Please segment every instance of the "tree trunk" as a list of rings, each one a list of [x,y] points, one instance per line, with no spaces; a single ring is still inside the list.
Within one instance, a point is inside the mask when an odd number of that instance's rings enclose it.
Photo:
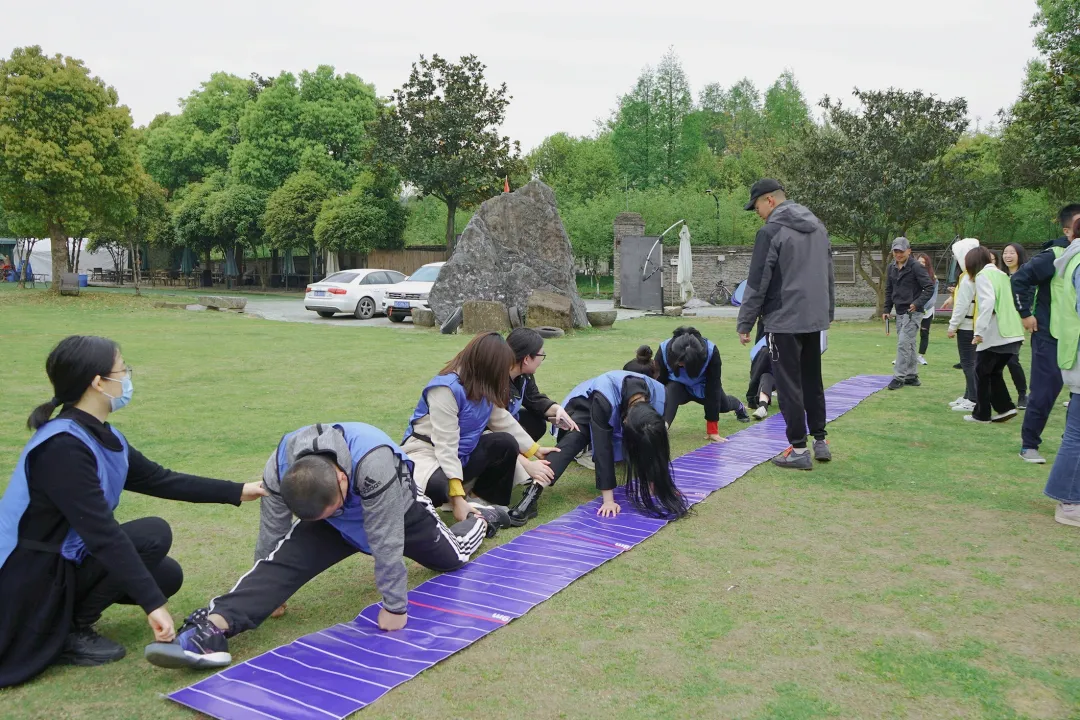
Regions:
[[[68,250],[68,241],[65,230],[60,224],[49,223],[47,228],[51,242],[52,274],[52,282],[50,290],[55,294],[59,294],[60,279],[68,270],[69,255]],[[29,254],[24,264],[29,261]]]
[[[129,243],[129,253],[133,263],[133,280],[136,297],[141,295],[140,285],[141,283],[141,249],[136,243]]]
[[[445,201],[447,206],[446,240],[447,252],[452,253],[454,249],[456,236],[455,227],[457,204],[457,199],[449,199]]]
[[[208,288],[212,286],[211,248],[207,247],[204,252],[204,262],[200,281],[201,287]]]

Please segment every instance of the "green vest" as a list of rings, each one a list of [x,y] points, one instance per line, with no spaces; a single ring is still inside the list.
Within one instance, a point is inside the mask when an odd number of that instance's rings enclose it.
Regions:
[[[1057,359],[1060,368],[1067,370],[1072,368],[1076,361],[1078,346],[1080,342],[1080,318],[1076,310],[1077,293],[1072,279],[1073,275],[1080,263],[1080,253],[1071,257],[1063,272],[1056,272],[1051,282],[1051,333],[1058,341]]]
[[[1058,337],[1055,331],[1052,313],[1053,309],[1053,301],[1054,285],[1057,280],[1056,276],[1050,280],[1051,294],[1051,321],[1049,331],[1051,335],[1056,338]],[[1055,260],[1061,257],[1064,253],[1066,248],[1058,246],[1051,246],[1051,250],[1055,257]],[[1039,288],[1037,286],[1033,295],[1031,307],[1033,313],[1037,305]]]
[[[987,265],[979,274],[985,273],[993,286],[995,297],[993,312],[997,318],[998,332],[1003,338],[1012,337],[1024,337],[1024,331],[1021,319],[1013,301],[1010,277],[992,265]],[[976,296],[976,314],[979,310],[977,306],[977,293]]]

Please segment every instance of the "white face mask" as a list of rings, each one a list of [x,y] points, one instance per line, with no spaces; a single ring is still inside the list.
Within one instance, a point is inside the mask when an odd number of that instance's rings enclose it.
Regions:
[[[129,372],[121,381],[114,378],[106,377],[102,379],[121,383],[121,394],[117,396],[110,395],[102,390],[103,394],[110,398],[110,410],[114,412],[124,407],[130,403],[133,393],[133,386],[131,377]]]

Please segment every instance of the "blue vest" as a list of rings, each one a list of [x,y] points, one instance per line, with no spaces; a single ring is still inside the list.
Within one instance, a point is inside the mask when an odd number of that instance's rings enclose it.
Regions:
[[[660,345],[660,352],[671,379],[680,383],[687,387],[692,395],[698,399],[704,399],[705,395],[706,371],[710,363],[715,345],[709,340],[704,340],[707,356],[699,374],[693,378],[689,377],[685,368],[674,368],[669,359],[667,349],[672,339],[663,341]]]
[[[757,355],[762,349],[766,347],[767,341],[767,335],[756,342],[754,346],[750,350],[750,359],[752,363]]]
[[[467,394],[456,372],[444,375],[436,375],[424,388],[402,441],[403,444],[414,432],[413,424],[429,413],[429,408],[426,399],[427,391],[434,387],[449,387],[453,392],[458,408],[459,441],[458,446],[458,457],[464,466],[486,428],[493,408],[490,402],[485,399],[475,402],[469,400]]]
[[[616,463],[622,459],[622,421],[621,412],[623,383],[628,376],[644,380],[648,389],[649,403],[662,417],[665,406],[665,388],[657,381],[644,375],[627,371],[610,371],[592,379],[583,382],[570,391],[561,405],[565,408],[573,398],[580,397],[589,398],[595,391],[604,396],[612,406],[612,412],[609,421],[613,434],[613,445]]]
[[[371,451],[382,446],[390,447],[407,466],[411,472],[413,463],[389,437],[379,429],[367,424],[354,422],[326,423],[340,430],[347,444],[352,462],[352,467],[346,469],[349,476],[349,487],[346,495],[343,514],[325,520],[338,530],[345,540],[364,553],[371,554],[364,526],[361,499],[354,489],[356,470],[361,460]],[[283,477],[295,459],[287,456],[286,447],[290,438],[305,428],[302,428],[283,437],[279,444],[277,452],[277,467],[279,479]]]
[[[128,474],[128,445],[123,435],[114,428],[110,428],[123,447],[120,451],[112,451],[101,445],[96,438],[76,422],[69,419],[55,419],[48,422],[36,431],[22,451],[7,488],[0,502],[0,568],[4,564],[18,543],[18,529],[21,518],[30,503],[26,463],[31,452],[47,440],[59,434],[66,433],[82,441],[91,451],[95,457],[99,481],[108,506],[112,510],[117,507]],[[80,564],[88,552],[83,540],[70,528],[61,546],[62,557]]]

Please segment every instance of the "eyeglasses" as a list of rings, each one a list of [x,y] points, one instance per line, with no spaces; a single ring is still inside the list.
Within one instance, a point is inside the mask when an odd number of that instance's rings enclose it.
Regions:
[[[535,354],[534,357],[537,357],[546,358],[546,353],[541,352]]]
[[[113,370],[107,374],[112,375],[123,373],[130,377],[133,373],[133,368],[129,365],[125,364],[122,369],[118,370]]]

